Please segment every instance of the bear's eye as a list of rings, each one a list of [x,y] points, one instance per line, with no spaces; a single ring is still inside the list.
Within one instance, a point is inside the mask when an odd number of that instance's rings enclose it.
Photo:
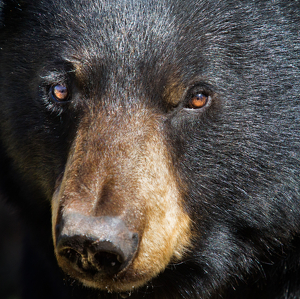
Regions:
[[[50,95],[52,99],[56,102],[61,102],[59,103],[65,102],[69,100],[69,93],[68,89],[65,85],[61,84],[59,84],[51,86],[50,91]]]
[[[191,95],[189,100],[187,104],[187,108],[194,109],[198,109],[202,108],[208,103],[209,97],[209,96],[203,93],[198,93]]]

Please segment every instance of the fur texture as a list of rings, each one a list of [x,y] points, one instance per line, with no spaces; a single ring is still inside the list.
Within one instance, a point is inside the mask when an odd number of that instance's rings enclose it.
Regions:
[[[2,196],[18,206],[28,231],[23,267],[24,279],[23,298],[122,298],[187,299],[236,298],[291,299],[300,297],[300,189],[300,100],[300,42],[299,38],[300,6],[299,1],[164,0],[160,1],[122,0],[50,0],[44,1],[0,0],[0,188]],[[83,280],[66,276],[58,269],[51,238],[51,204],[55,239],[56,217],[71,209],[90,215],[118,215],[134,230],[138,232],[143,243],[140,248],[141,258],[134,263],[131,274],[142,275],[148,269],[146,255],[158,251],[160,265],[156,265],[156,256],[149,257],[154,269],[137,283],[125,275],[134,286],[130,291],[127,286],[122,293],[108,292],[96,280],[95,289],[82,286]],[[53,99],[54,86],[66,86],[69,96],[65,104]],[[206,104],[198,109],[191,108],[190,100],[199,94],[207,98]]]

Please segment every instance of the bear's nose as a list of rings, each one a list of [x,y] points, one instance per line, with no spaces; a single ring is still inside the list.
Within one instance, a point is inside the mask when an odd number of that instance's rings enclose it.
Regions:
[[[67,263],[67,267],[85,275],[93,275],[97,273],[106,276],[115,275],[124,269],[130,264],[134,257],[138,247],[138,234],[130,231],[122,220],[117,217],[101,216],[103,217],[91,217],[78,214],[70,214],[62,218],[61,224],[57,228],[57,254]]]

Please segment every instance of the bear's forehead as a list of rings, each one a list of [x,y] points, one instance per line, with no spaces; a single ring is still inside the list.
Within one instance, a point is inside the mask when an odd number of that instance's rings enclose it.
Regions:
[[[132,82],[137,77],[148,77],[151,73],[158,77],[169,76],[179,70],[179,64],[184,59],[183,55],[178,54],[180,39],[180,30],[178,21],[174,11],[175,7],[174,1],[147,1],[137,0],[127,1],[123,0],[107,1],[81,1],[62,1],[58,4],[52,1],[46,3],[42,2],[32,9],[34,18],[37,18],[42,31],[37,38],[48,40],[52,47],[56,45],[52,55],[57,55],[57,60],[61,59],[71,62],[77,71],[77,75],[89,77],[102,76],[104,72],[113,73],[116,81],[122,82],[124,78]],[[40,13],[34,13],[35,9]]]
[[[44,24],[43,28],[50,37],[54,38],[63,36],[69,44],[76,48],[84,46],[88,54],[92,54],[97,50],[97,55],[101,55],[100,51],[116,59],[120,56],[134,57],[144,55],[147,51],[147,56],[157,54],[162,55],[162,51],[174,50],[174,44],[178,38],[178,31],[176,19],[173,10],[173,4],[171,5],[165,1],[143,1],[139,0],[127,1],[123,0],[107,1],[81,1],[74,2],[60,1],[60,4],[54,3],[52,5],[40,3],[41,6],[45,5],[43,11],[47,14],[51,14],[52,18],[46,18],[42,13],[34,14],[41,20],[40,24]],[[69,31],[66,36],[66,29]],[[147,5],[147,9],[143,8]]]
[[[137,79],[137,85],[142,77],[146,85],[153,85],[154,90],[158,81],[158,87],[164,85],[172,86],[181,84],[188,85],[191,81],[195,81],[205,74],[206,78],[212,77],[210,73],[215,72],[214,68],[222,58],[220,49],[224,44],[221,37],[212,39],[210,32],[217,30],[216,17],[223,19],[224,15],[216,13],[214,17],[214,6],[204,7],[204,2],[195,3],[191,1],[167,0],[158,1],[152,0],[132,0],[70,1],[64,0],[58,1],[51,0],[47,1],[32,1],[27,10],[27,14],[35,25],[35,30],[31,31],[29,24],[23,26],[24,34],[20,38],[23,45],[28,48],[28,53],[36,52],[34,57],[48,56],[48,61],[68,61],[75,64],[74,68],[82,73],[86,73],[86,77],[103,78],[103,73],[110,73],[118,84],[126,79],[130,83]],[[218,55],[213,55],[217,51]]]

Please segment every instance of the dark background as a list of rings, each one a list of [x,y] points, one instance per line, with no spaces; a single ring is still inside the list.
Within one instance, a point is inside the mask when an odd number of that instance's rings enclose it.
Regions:
[[[19,284],[20,278],[19,276],[21,264],[22,234],[22,228],[19,222],[17,212],[10,206],[9,206],[0,200],[0,299],[20,299],[20,291]]]

